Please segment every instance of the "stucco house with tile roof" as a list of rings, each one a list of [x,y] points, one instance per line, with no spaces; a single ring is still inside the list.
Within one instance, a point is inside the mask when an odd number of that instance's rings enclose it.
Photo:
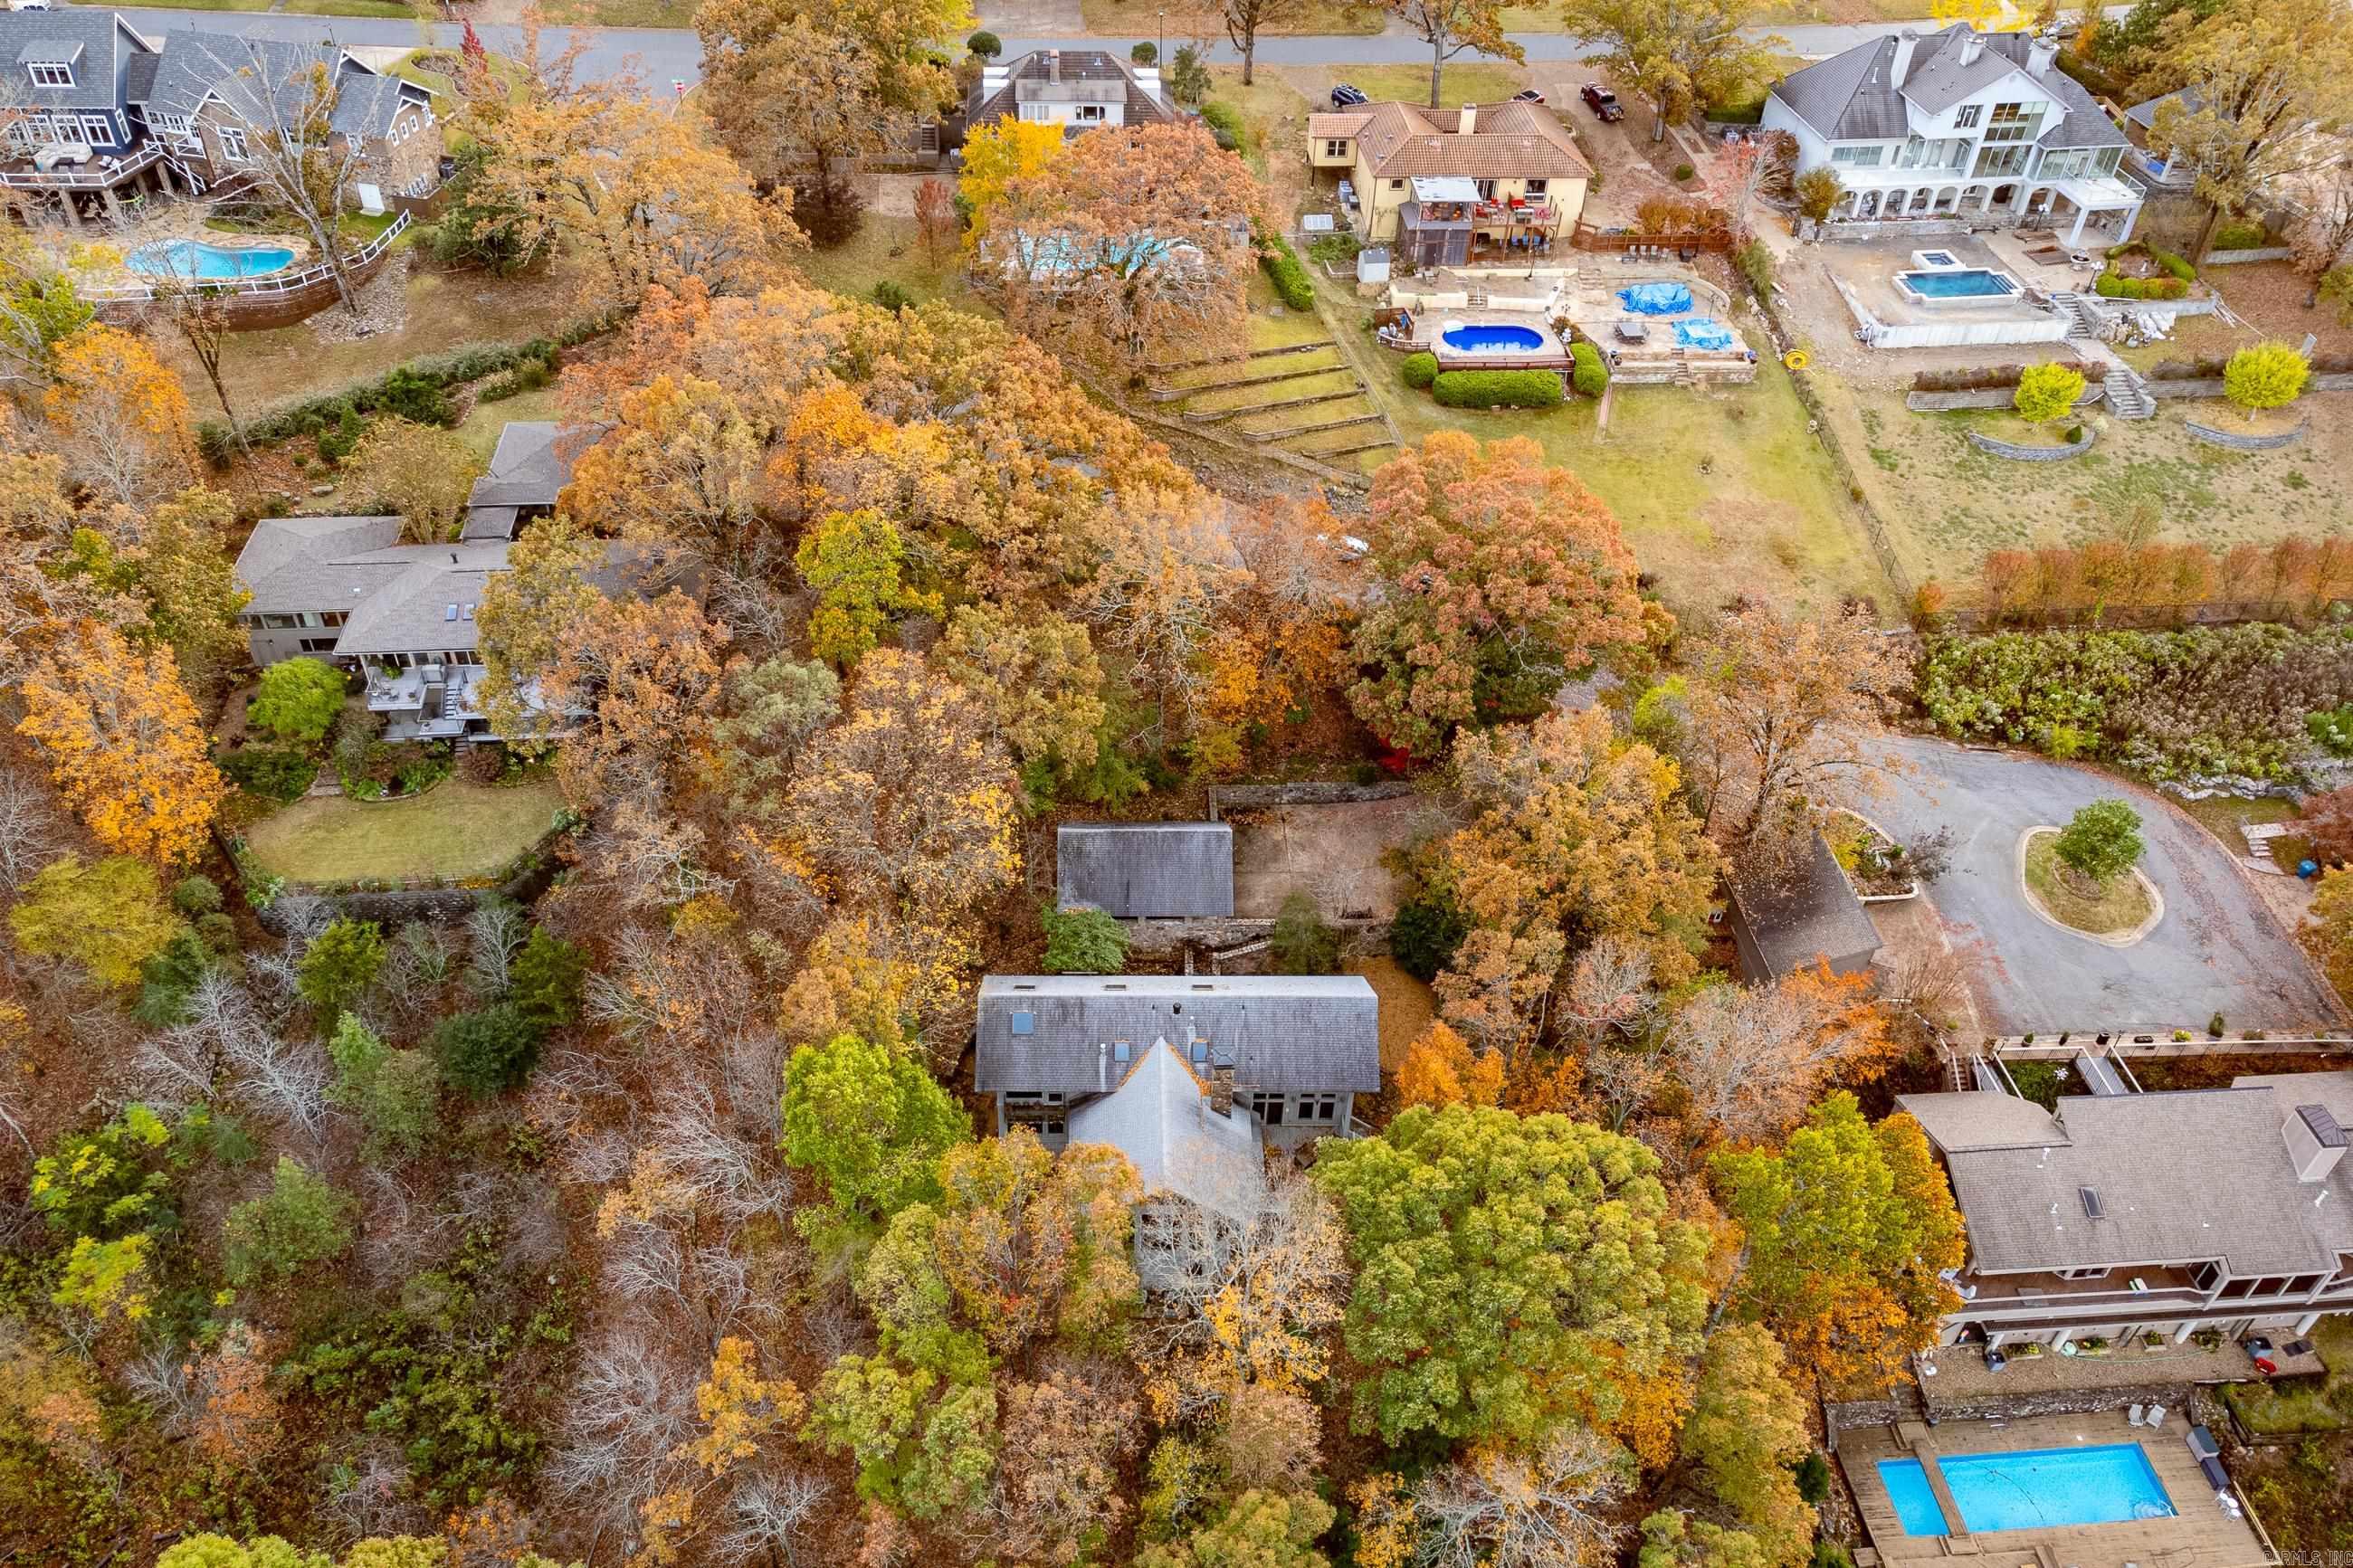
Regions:
[[[1514,259],[1549,251],[1578,221],[1592,172],[1566,127],[1544,106],[1516,101],[1435,110],[1398,101],[1308,116],[1307,150],[1311,169],[1346,174],[1352,226],[1365,243],[1396,247],[1401,259],[1430,266]]]
[[[2228,1089],[2149,1093],[2101,1058],[2105,1070],[2077,1075],[2093,1092],[2059,1097],[2055,1112],[2001,1089],[1898,1096],[1898,1107],[1917,1119],[1947,1171],[1968,1231],[1968,1260],[1953,1282],[1966,1299],[1943,1322],[1941,1342],[2063,1342],[2154,1333],[2178,1341],[2207,1327],[2229,1333],[2306,1333],[2322,1316],[2353,1311],[2353,1166],[2344,1160],[2353,1114],[2353,1071],[2240,1076]]]
[[[1187,1067],[1253,1115],[1269,1145],[1293,1150],[1320,1136],[1346,1136],[1356,1096],[1379,1091],[1378,998],[1362,975],[997,975],[983,978],[975,1024],[975,1089],[996,1100],[997,1131],[1025,1122],[1053,1148],[1069,1142],[1074,1113],[1119,1088],[1148,1050],[1164,1043],[1176,1050]]]
[[[1927,36],[1910,29],[1864,43],[1790,74],[1769,89],[1760,126],[1795,138],[1799,173],[1831,166],[1845,186],[1830,219],[1833,233],[1842,225],[1914,222],[1926,233],[2032,223],[2057,228],[2069,245],[2128,239],[2142,205],[2141,193],[2117,177],[2127,138],[2082,85],[2058,68],[2055,37],[1983,32],[1958,23]]]

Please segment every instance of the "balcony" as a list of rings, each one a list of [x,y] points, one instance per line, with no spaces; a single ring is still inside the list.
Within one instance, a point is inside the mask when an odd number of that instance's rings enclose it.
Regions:
[[[83,162],[44,169],[37,167],[36,158],[16,158],[0,167],[0,186],[48,190],[104,190],[124,183],[162,160],[164,152],[160,144],[151,142],[122,156],[92,154]]]
[[[2353,1310],[2353,1276],[2332,1280],[2316,1299],[2309,1290],[2220,1297],[2198,1287],[2188,1270],[2174,1268],[2116,1269],[2107,1279],[2073,1282],[2052,1275],[2000,1276],[1953,1280],[1957,1288],[1975,1294],[1947,1316],[1947,1323],[1971,1322],[1994,1331],[2026,1331],[2116,1323],[2136,1324],[2191,1319],[2211,1321]],[[2133,1290],[2128,1281],[2137,1279],[2148,1288]]]

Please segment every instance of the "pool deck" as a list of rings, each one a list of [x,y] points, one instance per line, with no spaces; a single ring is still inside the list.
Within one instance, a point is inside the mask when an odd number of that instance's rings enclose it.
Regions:
[[[2088,1414],[2021,1417],[2000,1424],[1948,1422],[1934,1427],[1912,1420],[1859,1428],[1840,1435],[1838,1455],[1879,1558],[1891,1568],[1957,1557],[1980,1557],[2001,1568],[2263,1568],[2274,1561],[2247,1521],[2226,1518],[2187,1442],[2188,1422],[2177,1412],[2157,1432],[2131,1426],[2123,1410]],[[2174,1518],[1970,1533],[1958,1528],[1958,1510],[1937,1463],[1940,1456],[2086,1447],[2138,1443],[2179,1512]],[[1879,1460],[1918,1458],[1953,1532],[1944,1537],[1905,1535],[1876,1468]]]

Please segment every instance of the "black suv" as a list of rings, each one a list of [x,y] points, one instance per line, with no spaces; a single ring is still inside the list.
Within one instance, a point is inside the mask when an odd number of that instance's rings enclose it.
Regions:
[[[1335,110],[1365,105],[1369,101],[1367,95],[1352,84],[1342,82],[1335,85],[1331,91],[1330,98],[1331,106]]]

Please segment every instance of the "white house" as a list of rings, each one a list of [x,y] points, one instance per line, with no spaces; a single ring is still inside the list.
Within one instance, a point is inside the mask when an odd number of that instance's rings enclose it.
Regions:
[[[1981,33],[1964,23],[1925,37],[1912,30],[1873,40],[1793,73],[1770,89],[1761,121],[1765,130],[1788,132],[1798,142],[1799,173],[1824,164],[1835,168],[1846,188],[1831,216],[1832,226],[1920,221],[1926,233],[2032,223],[2058,228],[2071,247],[2091,237],[2110,245],[2130,237],[2143,194],[2117,177],[2127,140],[2083,87],[2056,68],[2056,39],[2014,33]]]
[[[968,130],[1004,119],[1058,125],[1067,137],[1101,127],[1167,122],[1184,117],[1174,107],[1156,68],[1136,66],[1103,50],[1049,48],[1036,50],[1003,65],[989,63],[971,94],[965,110]]]

